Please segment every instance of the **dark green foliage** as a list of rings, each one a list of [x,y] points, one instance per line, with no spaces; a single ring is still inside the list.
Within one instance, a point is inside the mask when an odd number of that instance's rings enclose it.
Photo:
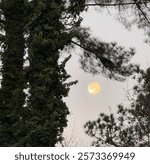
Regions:
[[[28,135],[29,139],[26,143],[30,146],[53,146],[59,141],[61,141],[61,135],[63,131],[63,128],[67,126],[67,122],[66,117],[69,113],[68,109],[62,98],[67,96],[69,89],[65,83],[64,83],[69,77],[64,69],[65,63],[61,65],[58,65],[59,54],[59,50],[64,48],[64,46],[68,44],[69,37],[63,32],[65,28],[59,20],[64,9],[62,1],[51,0],[53,1],[44,1],[40,3],[34,2],[34,6],[36,10],[33,13],[29,28],[30,34],[28,41],[29,47],[28,53],[29,52],[30,71],[29,80],[30,95],[28,103],[28,107],[31,111],[31,116],[28,120],[27,126],[29,130]],[[38,18],[36,12],[38,12]]]
[[[137,80],[138,80],[138,84],[133,88],[134,93],[133,100],[132,98],[130,107],[125,107],[121,105],[118,106],[118,113],[114,115],[113,113],[109,116],[105,114],[100,114],[97,120],[95,121],[90,121],[85,124],[85,132],[90,136],[94,138],[93,146],[118,146],[150,146],[150,101],[149,103],[150,95],[150,68],[149,68],[145,71],[140,71],[140,75]]]
[[[21,119],[20,119],[24,109],[23,108],[25,97],[25,95],[23,91],[24,87],[24,73],[23,69],[24,43],[25,45],[24,36],[24,0],[15,0],[9,1],[7,0],[2,3],[1,17],[3,24],[3,26],[1,23],[1,30],[2,28],[5,32],[3,38],[5,39],[1,39],[2,52],[1,56],[2,66],[2,70],[1,70],[3,81],[2,79],[1,86],[2,84],[0,91],[0,118],[1,116],[0,123],[0,145],[3,146],[12,146],[16,143],[19,142],[21,138],[24,134],[23,135],[22,123]]]
[[[65,65],[71,56],[67,57],[61,64],[58,64],[59,54],[60,50],[63,50],[64,46],[68,45],[71,39],[74,35],[73,32],[69,33],[68,31],[70,27],[79,26],[81,21],[78,15],[80,10],[74,15],[72,16],[70,11],[66,13],[65,1],[55,0],[47,1],[43,0],[27,1],[13,0],[10,2],[5,0],[1,5],[1,22],[3,22],[0,28],[4,31],[1,37],[2,53],[1,57],[2,65],[1,73],[2,75],[2,79],[0,93],[0,108],[1,112],[0,123],[0,146],[54,146],[57,142],[62,140],[61,136],[64,128],[67,124],[67,120],[66,118],[69,113],[68,109],[65,103],[62,99],[68,95],[70,85],[71,86],[77,82],[64,83],[70,77],[65,70]],[[25,54],[25,44],[28,51],[28,56],[29,66],[23,67],[24,62],[23,58]],[[72,17],[73,21],[67,25],[65,20],[70,18]],[[29,89],[29,94],[25,96],[23,89]]]

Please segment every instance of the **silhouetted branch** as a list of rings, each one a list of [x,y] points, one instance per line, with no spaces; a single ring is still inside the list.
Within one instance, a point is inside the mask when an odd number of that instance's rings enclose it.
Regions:
[[[135,4],[141,13],[150,25],[150,22],[147,17],[146,15],[141,8],[139,4],[139,3],[134,2],[136,3]],[[134,1],[135,1],[135,0],[134,0]]]
[[[72,40],[71,42],[81,48],[92,53],[95,53],[90,50],[86,48],[80,44]]]
[[[104,57],[99,57],[100,60],[104,67],[110,70],[110,71],[114,69],[115,66],[113,62],[110,60]],[[95,52],[85,47],[80,44],[76,43],[78,42],[72,41],[71,40],[72,43],[78,46],[86,51],[90,51],[89,52],[94,54],[97,55]]]
[[[132,5],[139,4],[150,3],[150,1],[145,1],[143,2],[137,2],[139,3],[135,2],[121,3],[112,3],[108,4],[110,3],[104,3],[106,4],[102,3],[89,4],[85,4],[85,6],[91,7],[96,6],[105,6],[103,7],[108,6],[106,7],[111,6],[109,7],[113,6],[111,7],[118,6],[123,5],[121,6]]]

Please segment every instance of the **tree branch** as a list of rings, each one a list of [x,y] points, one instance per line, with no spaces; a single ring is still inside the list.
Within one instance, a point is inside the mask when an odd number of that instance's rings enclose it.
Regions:
[[[123,3],[107,3],[109,4],[105,3],[106,4],[102,3],[89,4],[85,4],[85,8],[87,6],[88,7],[98,6],[102,6],[106,7],[104,6],[109,7],[107,6],[111,7],[118,6],[123,5],[121,6],[129,5],[142,4],[146,3],[150,3],[150,1],[144,1],[146,2],[141,2],[135,3],[137,2]]]
[[[116,147],[120,147],[122,146],[117,144],[111,139],[113,138],[107,138],[106,140],[102,140],[104,139],[97,137],[95,134],[94,136],[100,143],[101,141],[104,142],[106,144],[112,145]]]
[[[82,44],[79,44],[76,42],[72,40],[71,41],[72,43],[85,50],[91,52],[89,53],[94,53],[95,55],[95,53],[81,45]]]
[[[150,22],[147,17],[143,10],[141,8],[139,4],[140,3],[136,3],[135,0],[134,0],[135,4],[141,13],[150,25]]]
[[[105,69],[109,70],[111,74],[112,77],[116,79],[113,74],[112,71],[113,70],[115,66],[113,62],[110,60],[104,57],[99,57],[99,58]],[[97,54],[93,51],[85,47],[80,44],[76,43],[78,42],[71,41],[72,43],[78,46],[86,51],[90,52],[91,53],[92,53],[97,56]]]

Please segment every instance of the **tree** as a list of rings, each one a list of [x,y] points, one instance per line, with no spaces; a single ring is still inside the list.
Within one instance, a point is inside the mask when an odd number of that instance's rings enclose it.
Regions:
[[[1,13],[0,26],[3,31],[0,38],[2,50],[1,58],[2,64],[1,75],[2,73],[2,79],[0,91],[0,108],[1,112],[0,121],[0,146],[54,146],[57,142],[62,140],[63,127],[67,126],[67,117],[69,111],[62,97],[68,96],[69,87],[77,81],[68,83],[65,81],[70,77],[65,70],[65,63],[69,60],[70,56],[65,59],[61,64],[57,63],[60,57],[60,51],[67,47],[75,48],[73,46],[78,46],[83,50],[83,54],[81,56],[81,63],[84,70],[91,73],[102,73],[109,78],[113,78],[117,80],[124,80],[126,76],[131,75],[137,68],[137,67],[127,63],[134,54],[134,49],[126,50],[115,43],[106,43],[95,38],[91,37],[90,33],[88,29],[80,26],[82,21],[81,12],[86,11],[88,6],[87,1],[85,0],[29,0],[12,0],[11,3],[6,0],[2,0],[0,3],[0,9]],[[26,50],[28,52],[26,61],[30,62],[28,66],[24,66],[24,59]],[[27,95],[24,93],[24,89],[29,89],[29,93]]]
[[[84,129],[85,127],[85,132],[90,136],[94,138],[93,146],[99,146],[106,145],[119,147],[122,146],[150,146],[150,113],[150,101],[149,103],[150,95],[150,68],[149,68],[145,71],[140,71],[140,74],[138,78],[137,77],[138,84],[133,87],[134,94],[131,100],[130,105],[129,107],[124,107],[123,105],[119,105],[118,108],[119,108],[117,114],[106,115],[106,114],[101,113],[96,121],[89,121],[85,124]]]
[[[24,109],[23,108],[25,97],[23,90],[25,86],[24,80],[23,59],[25,46],[24,33],[24,28],[25,24],[24,19],[24,9],[25,7],[24,0],[14,0],[10,1],[6,0],[1,2],[1,9],[0,13],[1,17],[0,21],[1,35],[0,39],[1,41],[1,55],[2,67],[1,71],[2,75],[2,79],[0,91],[0,146],[7,146],[12,145],[20,140],[24,135],[24,130],[21,128],[23,127],[21,119],[21,115]]]

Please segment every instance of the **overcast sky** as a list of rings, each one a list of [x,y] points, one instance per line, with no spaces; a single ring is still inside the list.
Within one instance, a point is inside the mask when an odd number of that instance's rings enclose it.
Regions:
[[[79,81],[77,85],[71,87],[70,94],[69,92],[69,97],[65,99],[71,113],[68,118],[69,121],[64,135],[68,140],[71,136],[72,138],[71,134],[73,130],[73,135],[76,139],[78,146],[90,146],[90,140],[84,133],[83,125],[84,125],[86,121],[90,120],[94,120],[97,118],[98,114],[102,112],[106,113],[115,112],[117,109],[117,105],[121,103],[125,103],[125,99],[126,91],[133,85],[133,81],[129,78],[124,82],[119,82],[105,78],[101,75],[93,76],[91,74],[85,73],[80,67],[79,60],[79,56],[80,50],[72,51],[72,58],[68,63],[66,68],[68,72],[72,77],[71,79]],[[111,15],[106,11],[102,13],[98,12],[91,8],[87,13],[83,13],[84,20],[82,24],[83,26],[90,27],[93,36],[97,37],[103,41],[108,42],[116,42],[120,45],[126,48],[132,47],[136,47],[136,55],[133,57],[132,62],[135,62],[141,65],[142,68],[147,68],[150,64],[149,45],[143,42],[145,38],[143,30],[139,30],[134,26],[130,32],[120,23],[116,20],[112,10],[111,13],[113,14]],[[98,95],[94,96],[89,94],[87,88],[90,82],[98,82],[101,86],[101,91]]]

